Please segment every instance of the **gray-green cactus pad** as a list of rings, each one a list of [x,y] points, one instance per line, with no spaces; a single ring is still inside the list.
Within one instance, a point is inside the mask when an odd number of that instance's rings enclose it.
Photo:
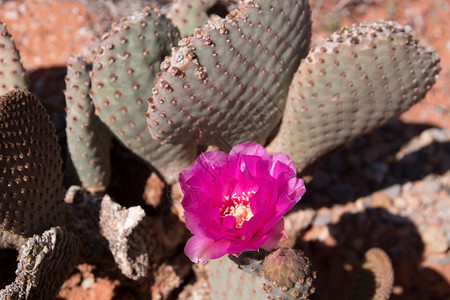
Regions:
[[[211,287],[211,294],[213,299],[259,299],[284,300],[307,299],[314,291],[312,283],[316,276],[310,267],[309,259],[305,257],[301,251],[292,249],[282,248],[269,253],[263,250],[244,252],[237,257],[229,256],[230,259],[224,257],[209,262],[209,279]],[[295,264],[284,255],[288,251],[296,254],[291,256],[295,260],[299,260],[300,268],[296,268]],[[286,287],[286,279],[287,277],[289,282]],[[278,280],[281,276],[284,280]]]
[[[14,234],[28,237],[36,233],[40,233],[54,225],[60,224],[63,206],[62,183],[62,161],[60,157],[60,148],[54,127],[45,109],[36,97],[28,92],[20,90],[14,90],[0,97],[0,197],[0,231],[8,231]]]
[[[193,36],[179,41],[179,48],[174,48],[171,57],[166,59],[161,65],[162,72],[154,88],[147,118],[150,133],[156,138],[171,143],[190,143],[195,142],[203,145],[214,144],[224,148],[249,140],[263,142],[279,122],[283,113],[288,87],[302,57],[306,55],[309,45],[311,30],[310,11],[306,0],[264,0],[262,1],[240,1],[238,8],[230,13],[226,18],[213,17],[201,28],[196,30]]]
[[[91,67],[80,55],[75,57],[70,57],[67,67],[66,88],[64,92],[66,99],[66,122],[67,146],[69,150],[71,158],[81,182],[87,189],[95,191],[99,190],[103,190],[108,186],[111,170],[110,156],[111,138],[110,132],[95,114],[95,108],[89,95],[89,90],[91,86],[91,81],[89,75]]]
[[[334,34],[326,41],[316,46],[301,64],[298,71],[295,75],[289,91],[285,114],[278,135],[268,147],[269,152],[286,152],[296,164],[297,170],[302,170],[322,155],[347,142],[384,124],[397,116],[422,99],[434,83],[440,69],[438,56],[434,49],[425,46],[413,38],[409,29],[392,22],[381,21],[373,24],[363,24],[342,29]]]
[[[170,49],[179,38],[179,33],[175,26],[156,10],[146,9],[129,15],[118,23],[113,25],[111,31],[103,36],[102,41],[93,59],[93,68],[91,72],[92,89],[90,94],[96,108],[96,113],[122,143],[142,158],[154,166],[163,174],[167,181],[174,181],[177,176],[173,175],[192,162],[195,155],[195,149],[181,146],[161,145],[160,141],[155,141],[146,130],[146,123],[145,114],[148,105],[147,100],[151,95],[151,90],[163,56],[170,54]]]
[[[16,89],[24,89],[27,87],[25,79],[25,71],[22,65],[19,53],[14,43],[13,39],[6,29],[6,25],[0,22],[0,94],[3,94],[11,90]]]
[[[267,299],[267,295],[263,289],[267,281],[260,276],[252,275],[238,268],[236,264],[227,257],[223,257],[209,262],[209,279],[212,291],[211,292],[211,299],[239,299],[246,300]]]
[[[66,101],[66,130],[68,145],[70,156],[75,167],[79,178],[84,187],[94,192],[105,189],[108,185],[110,177],[110,158],[111,136],[110,132],[99,119],[95,114],[95,108],[89,96],[89,92],[91,85],[89,74],[91,67],[80,55],[75,57],[70,57],[67,68],[65,97]]]
[[[167,16],[178,28],[182,36],[188,35],[192,34],[195,28],[200,27],[208,20],[207,10],[215,4],[218,0],[198,0],[194,1],[190,0],[177,0],[172,3],[169,13],[168,12]]]

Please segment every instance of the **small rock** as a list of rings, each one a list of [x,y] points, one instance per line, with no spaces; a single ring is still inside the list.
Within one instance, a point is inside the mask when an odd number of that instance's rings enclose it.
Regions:
[[[305,242],[312,241],[318,241],[323,242],[331,235],[327,226],[322,226],[320,227],[313,227],[307,232],[305,234],[303,238],[303,239]]]
[[[425,248],[427,252],[436,253],[443,253],[447,251],[449,247],[449,242],[444,234],[440,228],[436,226],[430,226],[424,230],[421,234],[422,239],[425,244]]]
[[[372,203],[373,207],[383,208],[387,210],[388,210],[392,207],[392,203],[390,197],[383,191],[377,191],[379,192],[375,192],[372,196]]]
[[[319,210],[313,222],[313,226],[323,226],[331,223],[332,220],[330,210],[327,208],[323,208]]]
[[[388,197],[392,199],[400,196],[401,192],[401,186],[399,184],[395,184],[389,187],[384,189],[384,191]]]

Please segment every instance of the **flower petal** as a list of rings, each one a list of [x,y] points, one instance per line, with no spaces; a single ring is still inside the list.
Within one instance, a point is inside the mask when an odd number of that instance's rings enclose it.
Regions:
[[[276,153],[271,156],[272,164],[271,166],[270,173],[274,178],[278,177],[281,172],[286,172],[291,176],[296,174],[296,169],[294,164],[290,159],[288,155],[283,153]]]
[[[287,154],[279,153],[269,156],[265,148],[255,143],[249,142],[232,147],[229,155],[221,151],[212,151],[201,154],[190,168],[183,171],[180,175],[180,182],[184,196],[182,203],[187,227],[194,235],[186,245],[185,251],[192,261],[200,263],[228,254],[234,254],[246,251],[257,250],[261,247],[270,251],[281,239],[285,238],[283,215],[297,203],[306,191],[303,180],[297,177],[295,166]]]
[[[269,251],[273,249],[280,241],[285,239],[287,236],[284,229],[284,220],[282,217],[277,223],[270,231],[268,234],[268,238],[267,239],[260,247],[265,250]]]
[[[226,254],[231,241],[226,240],[222,240],[216,241],[207,237],[199,235],[195,235],[187,241],[184,251],[186,255],[189,257],[192,262],[197,263],[205,263],[212,259],[220,258]]]
[[[266,149],[260,145],[256,143],[252,142],[247,142],[235,146],[232,148],[229,154],[230,156],[242,154],[240,155],[248,155],[259,156],[263,159],[268,159],[269,156]]]

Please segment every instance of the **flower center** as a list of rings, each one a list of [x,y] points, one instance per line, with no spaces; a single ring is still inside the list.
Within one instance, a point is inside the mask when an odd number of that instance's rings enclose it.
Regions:
[[[249,220],[249,219],[254,216],[250,208],[250,198],[257,192],[253,191],[247,191],[249,192],[244,192],[240,195],[234,193],[231,197],[227,194],[224,198],[224,202],[220,210],[220,216],[222,221],[226,216],[232,216],[236,218],[235,229],[240,230],[244,222]]]

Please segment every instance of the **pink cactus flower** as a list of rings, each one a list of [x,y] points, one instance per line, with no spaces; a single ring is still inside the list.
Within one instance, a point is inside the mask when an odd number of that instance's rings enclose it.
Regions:
[[[306,191],[303,180],[296,177],[296,170],[294,164],[285,153],[277,153],[269,156],[265,148],[258,144],[249,142],[232,147],[229,155],[221,151],[213,151],[204,153],[199,156],[191,167],[186,169],[180,173],[180,183],[184,196],[182,202],[187,228],[195,235],[188,240],[185,249],[185,253],[194,263],[205,263],[210,260],[221,257],[227,254],[238,254],[245,251],[253,251],[261,248],[268,251],[274,248],[282,239],[286,238],[282,216],[298,202]]]

